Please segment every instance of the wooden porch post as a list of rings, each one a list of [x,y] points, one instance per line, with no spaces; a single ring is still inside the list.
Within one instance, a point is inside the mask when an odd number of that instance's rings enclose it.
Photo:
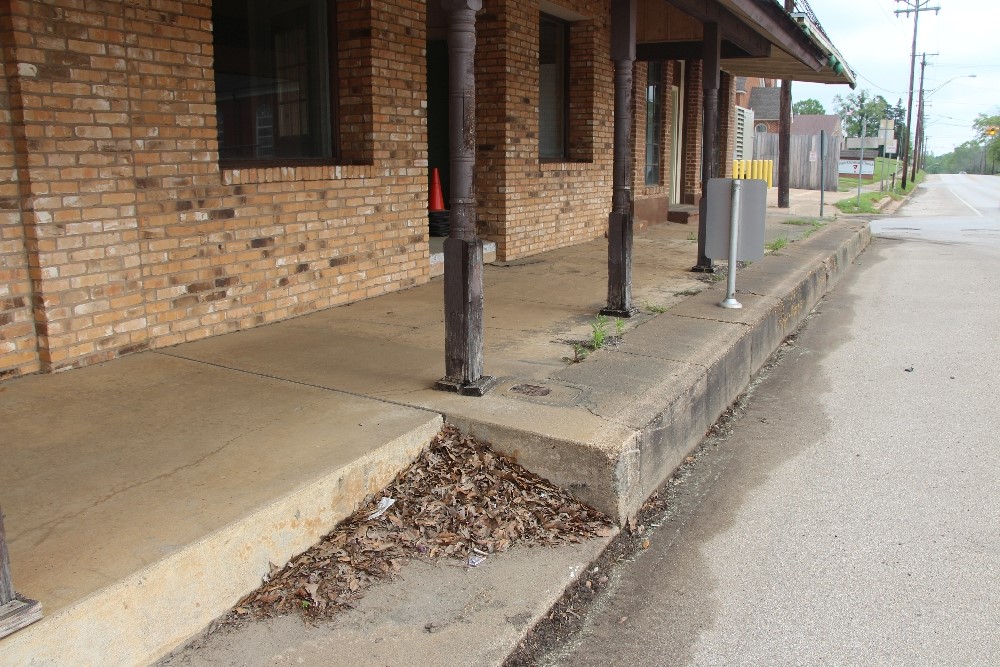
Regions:
[[[707,182],[718,175],[719,155],[718,141],[719,129],[719,106],[721,35],[718,23],[706,22],[704,26],[703,49],[703,131],[702,178],[701,197],[699,206],[698,260],[692,271],[711,273],[715,271],[713,263],[705,254],[707,211]]]
[[[777,183],[778,187],[778,208],[790,208],[790,138],[792,97],[791,88],[792,83],[790,79],[783,79],[781,83],[779,101],[779,138]],[[794,0],[784,0],[784,8],[786,12],[794,12]]]
[[[476,233],[476,205],[473,188],[476,144],[476,108],[474,58],[476,41],[475,15],[482,5],[482,0],[442,0],[442,6],[448,13],[450,161],[451,206],[449,235],[444,244],[445,265],[444,278],[446,377],[436,383],[435,388],[467,395],[482,396],[496,384],[495,378],[483,374],[483,245]]]
[[[15,593],[11,576],[2,512],[0,510],[0,638],[10,634],[38,620],[42,617],[41,605],[36,601],[19,598]]]
[[[608,230],[608,303],[600,313],[617,317],[630,317],[639,312],[632,303],[632,266],[634,201],[632,189],[632,170],[633,98],[632,93],[634,64],[636,52],[636,0],[623,0],[612,3],[612,39],[611,48],[615,74],[613,172],[613,197]]]

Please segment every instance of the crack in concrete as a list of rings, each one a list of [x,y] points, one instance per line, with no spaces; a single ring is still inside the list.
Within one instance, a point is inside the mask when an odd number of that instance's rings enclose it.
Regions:
[[[41,531],[45,532],[32,543],[32,547],[37,547],[47,540],[56,530],[63,523],[70,521],[128,491],[147,485],[174,475],[182,471],[199,465],[208,459],[220,453],[236,441],[245,436],[247,432],[245,431],[230,439],[217,448],[207,453],[195,460],[167,472],[162,473],[151,478],[133,483],[99,498],[88,506],[73,513],[33,527],[29,534]],[[276,421],[282,417],[278,416],[271,421]]]

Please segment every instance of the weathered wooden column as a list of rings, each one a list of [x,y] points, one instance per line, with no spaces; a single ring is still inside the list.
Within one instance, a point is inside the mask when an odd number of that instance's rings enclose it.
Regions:
[[[444,280],[446,377],[435,383],[437,389],[481,397],[496,384],[495,378],[483,375],[483,245],[476,232],[476,204],[473,186],[476,144],[476,108],[474,58],[476,41],[475,15],[482,5],[481,0],[442,0],[442,6],[448,13],[450,161],[451,208],[450,213],[450,233],[444,244],[445,265]]]
[[[792,83],[790,79],[782,79],[779,96],[779,136],[777,184],[778,188],[778,208],[790,208],[790,151],[792,95],[791,88]],[[786,12],[794,12],[794,0],[784,0],[784,8]]]
[[[42,618],[41,606],[38,602],[18,597],[15,593],[10,571],[9,558],[3,521],[3,514],[0,510],[0,638],[10,634]]]
[[[708,180],[717,176],[719,161],[719,106],[721,35],[718,23],[706,22],[703,27],[703,114],[703,137],[701,198],[699,205],[698,260],[692,271],[714,273],[713,261],[705,255],[707,212],[707,200],[706,196]]]
[[[632,268],[634,201],[632,187],[633,171],[632,164],[633,108],[633,72],[636,49],[636,0],[623,0],[612,3],[612,40],[611,47],[615,73],[613,171],[613,197],[608,230],[608,303],[600,313],[617,317],[631,317],[638,312],[632,303]]]

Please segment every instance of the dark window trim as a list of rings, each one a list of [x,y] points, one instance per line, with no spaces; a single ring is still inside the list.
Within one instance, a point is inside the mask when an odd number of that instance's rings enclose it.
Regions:
[[[539,27],[545,20],[561,27],[564,32],[563,57],[564,66],[563,87],[563,107],[562,140],[563,150],[561,156],[539,156],[539,161],[543,163],[560,163],[571,162],[570,153],[570,135],[569,131],[570,117],[570,85],[571,75],[570,71],[571,63],[570,57],[571,53],[570,45],[571,39],[571,22],[540,11]],[[541,142],[540,119],[539,113],[539,142]],[[541,42],[541,36],[539,32],[539,49]]]

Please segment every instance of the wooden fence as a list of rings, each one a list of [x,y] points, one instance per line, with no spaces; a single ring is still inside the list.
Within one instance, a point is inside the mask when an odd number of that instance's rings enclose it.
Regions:
[[[790,173],[789,188],[816,190],[820,190],[820,167],[821,163],[820,144],[820,134],[815,135],[791,135],[790,140]],[[774,160],[775,182],[779,172],[780,158],[778,147],[778,133],[755,133],[753,159],[758,160]],[[836,192],[838,188],[838,167],[840,152],[839,144],[827,135],[826,140],[827,144],[825,190]]]

